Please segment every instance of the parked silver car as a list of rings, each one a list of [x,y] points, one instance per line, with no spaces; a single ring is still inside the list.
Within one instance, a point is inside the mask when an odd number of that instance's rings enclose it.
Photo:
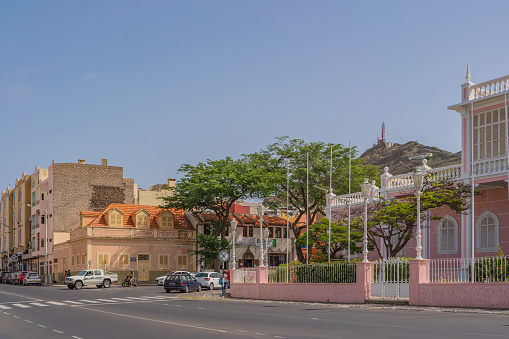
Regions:
[[[198,282],[200,282],[201,286],[204,287],[208,288],[210,290],[215,289],[213,288],[217,287],[221,288],[221,274],[216,272],[199,272],[201,273],[197,273],[195,277]]]
[[[41,278],[38,273],[27,273],[24,278],[22,283],[23,283],[24,286],[27,286],[31,284],[37,285],[41,285]]]

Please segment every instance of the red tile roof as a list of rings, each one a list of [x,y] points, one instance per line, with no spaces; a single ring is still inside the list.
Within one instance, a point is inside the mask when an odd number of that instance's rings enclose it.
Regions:
[[[88,216],[96,216],[93,220],[83,227],[91,226],[98,227],[108,227],[106,217],[111,210],[117,209],[123,213],[123,227],[131,228],[135,228],[135,224],[134,222],[137,212],[144,210],[150,214],[150,228],[159,228],[156,218],[165,210],[154,206],[127,204],[111,204],[100,212],[84,211],[81,214]],[[188,221],[183,210],[182,210],[168,209],[174,216],[174,229],[194,229]]]

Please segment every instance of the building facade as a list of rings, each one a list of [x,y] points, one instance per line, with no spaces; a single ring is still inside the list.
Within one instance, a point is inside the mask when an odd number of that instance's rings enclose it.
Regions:
[[[71,231],[69,240],[55,245],[53,259],[54,263],[55,281],[62,281],[66,270],[74,272],[90,268],[98,268],[117,273],[121,279],[126,276],[132,268],[135,272],[135,276],[142,282],[154,281],[155,278],[173,270],[181,270],[196,271],[196,266],[193,251],[195,244],[195,230],[183,211],[161,209],[154,206],[127,204],[111,204],[101,211],[83,211],[80,220],[81,225]]]
[[[509,77],[505,76],[477,84],[470,81],[470,73],[467,66],[466,82],[461,85],[461,102],[447,108],[460,114],[460,120],[457,127],[461,129],[461,138],[462,158],[460,164],[439,168],[430,169],[424,160],[420,170],[425,173],[432,173],[435,180],[449,178],[473,185],[482,194],[471,198],[472,207],[468,214],[458,214],[445,207],[426,212],[439,217],[439,220],[426,221],[422,225],[422,251],[424,259],[451,258],[465,258],[491,256],[496,256],[501,248],[503,253],[509,254],[509,199],[508,176],[509,165],[508,151],[509,147],[507,111],[508,107]],[[386,198],[400,197],[410,194],[414,185],[412,173],[392,176],[389,169],[387,168],[381,178],[381,188],[374,187],[370,203],[379,196]],[[332,197],[331,202],[333,213],[333,218],[346,208],[345,201],[350,201],[352,205],[360,205],[364,202],[360,192],[352,194]],[[407,257],[415,257],[417,244],[414,237],[399,255]],[[370,259],[376,259],[375,253],[370,253]]]

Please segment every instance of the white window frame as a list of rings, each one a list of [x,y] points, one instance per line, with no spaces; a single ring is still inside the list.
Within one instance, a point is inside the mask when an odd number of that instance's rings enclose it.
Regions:
[[[475,232],[476,234],[476,251],[483,252],[498,252],[499,236],[499,219],[495,213],[488,211],[486,211],[479,216],[476,222]],[[495,236],[494,247],[480,247],[481,241],[481,236],[480,227],[483,220],[488,217],[492,217],[494,221]]]
[[[456,219],[449,215],[447,215],[440,220],[438,225],[437,228],[437,253],[440,254],[453,254],[458,253],[458,223]],[[452,223],[452,224],[454,231],[454,245],[452,249],[442,249],[441,245],[442,243],[442,230],[443,226],[446,221]]]

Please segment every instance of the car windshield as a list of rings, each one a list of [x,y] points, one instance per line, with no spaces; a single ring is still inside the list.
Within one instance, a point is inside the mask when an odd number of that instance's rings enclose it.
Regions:
[[[208,277],[208,273],[198,273],[194,276],[197,277]]]
[[[38,277],[38,274],[36,273],[31,273],[30,272],[29,277]]]
[[[76,275],[80,276],[84,276],[87,272],[87,270],[82,270],[84,271],[81,271]]]

